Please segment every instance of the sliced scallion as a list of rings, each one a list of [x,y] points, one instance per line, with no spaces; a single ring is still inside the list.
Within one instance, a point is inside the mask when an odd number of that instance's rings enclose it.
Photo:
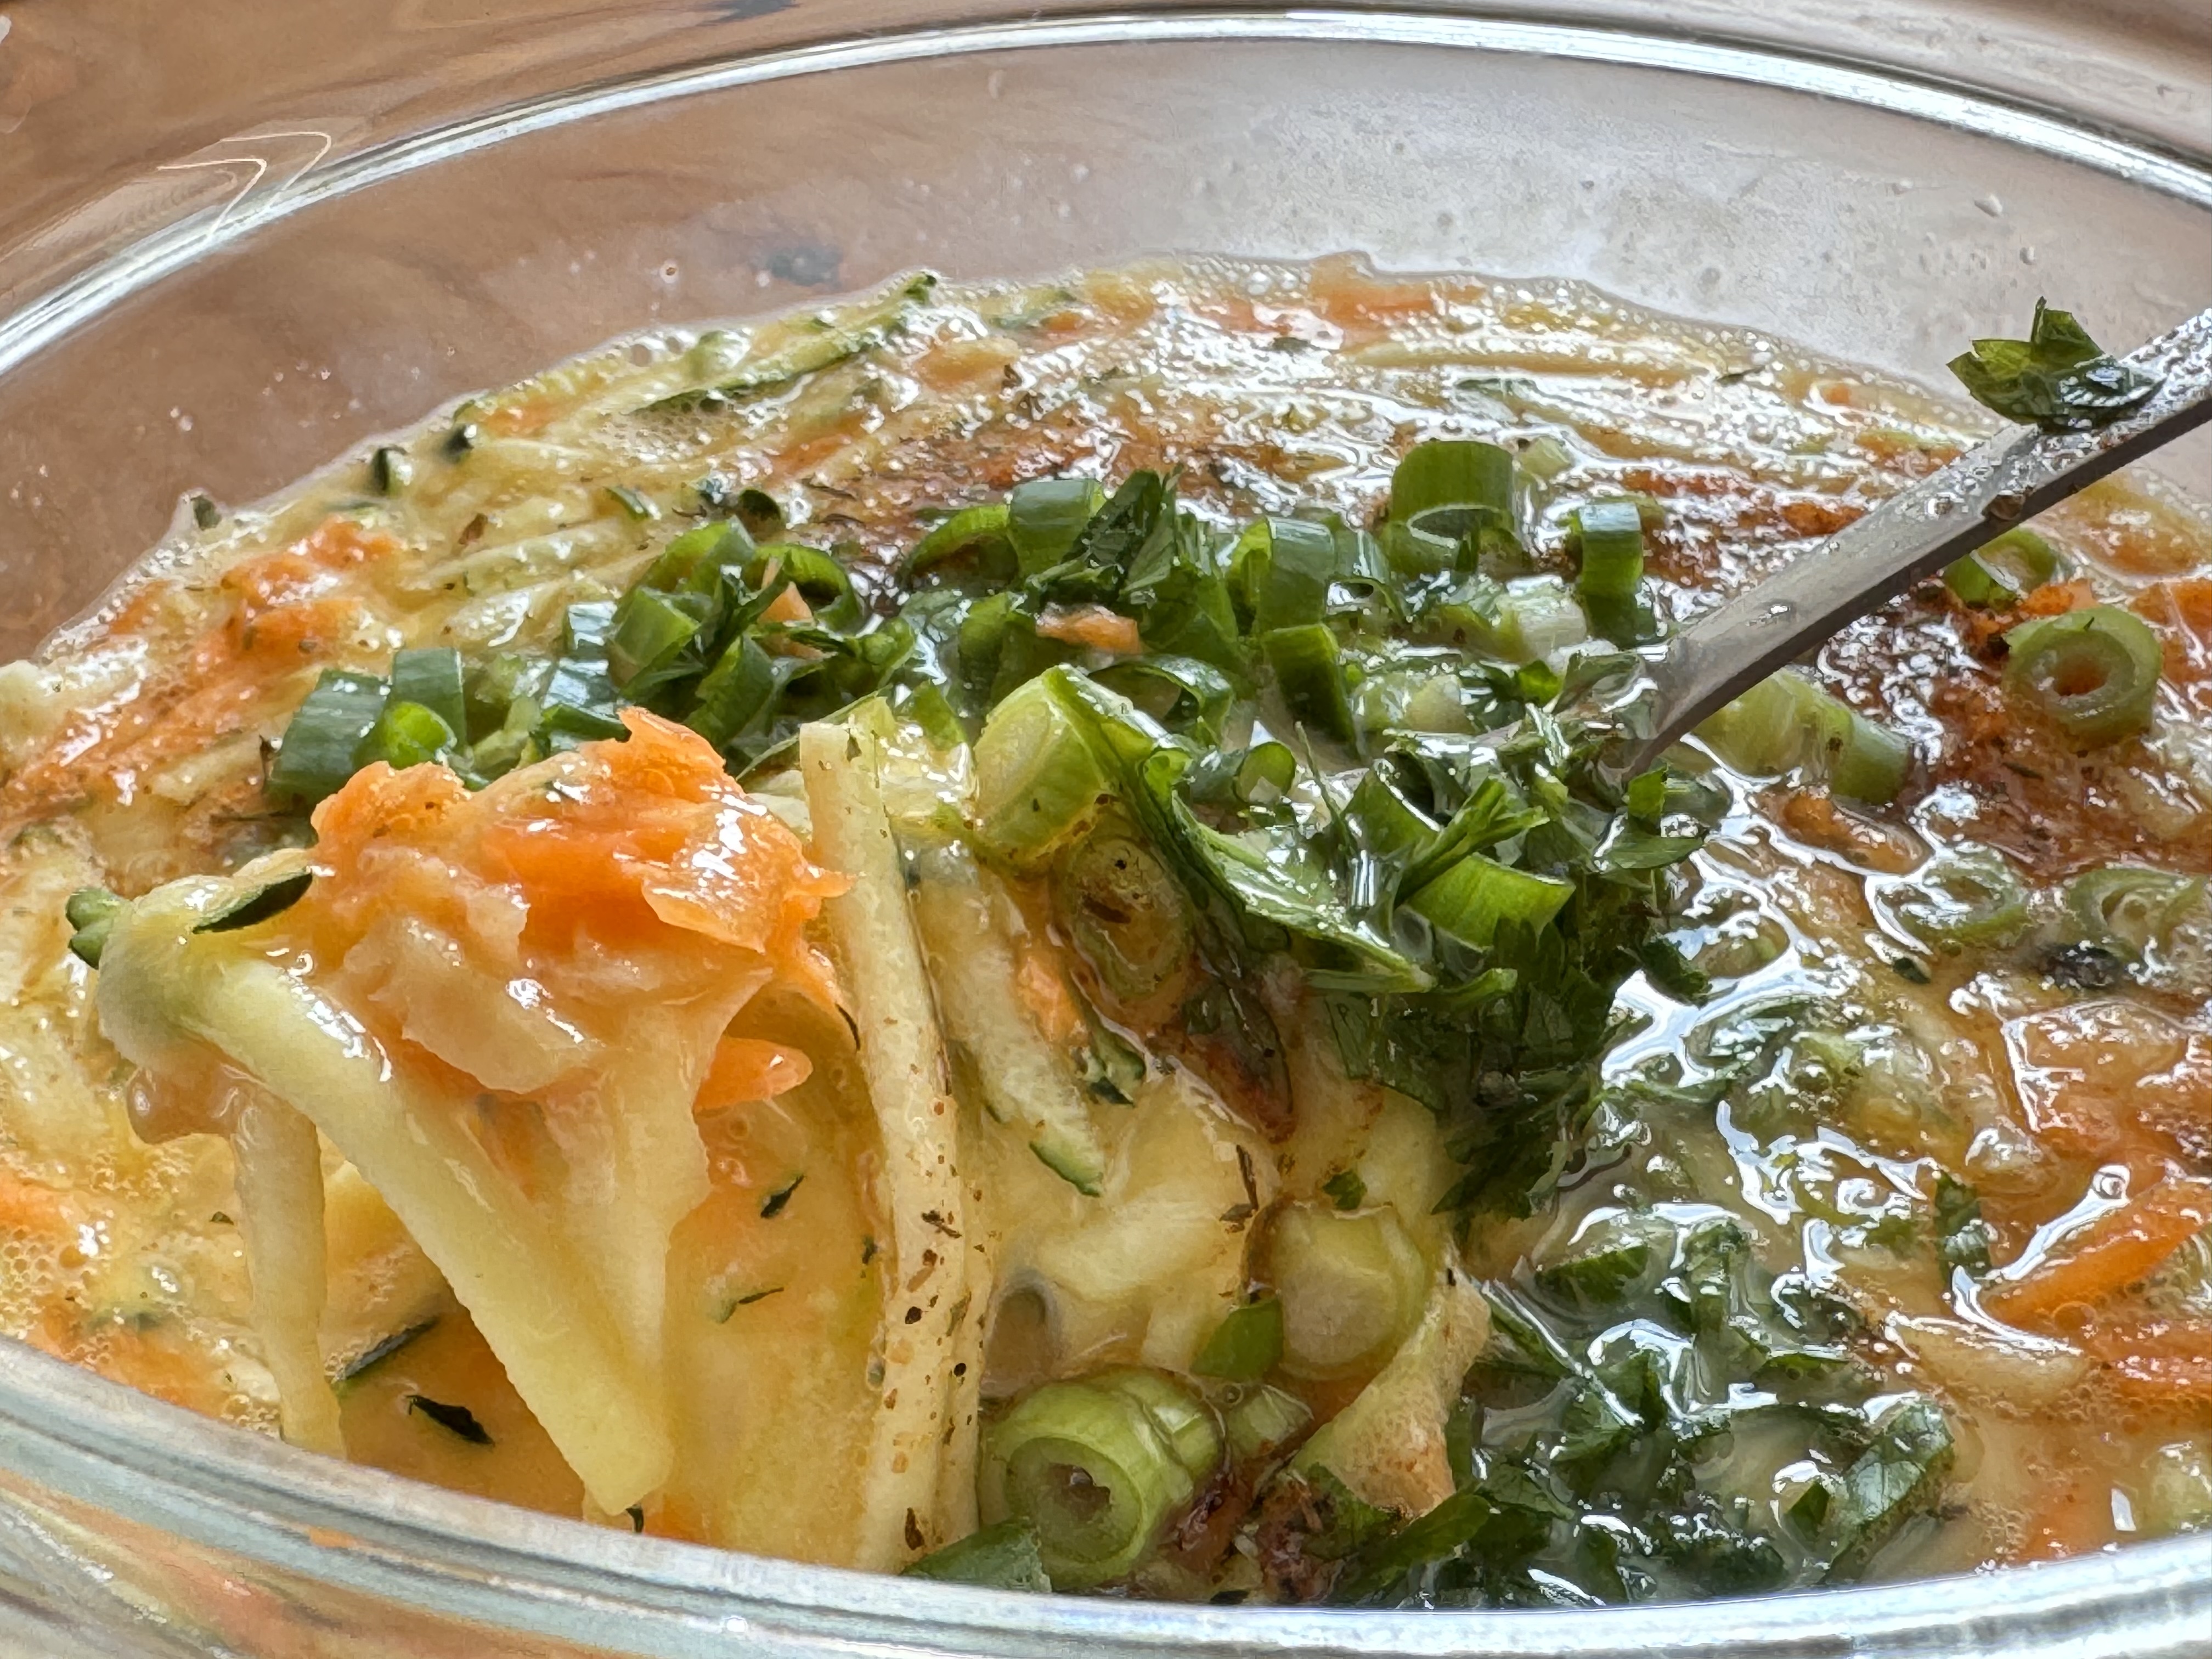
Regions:
[[[2031,592],[2054,579],[2062,566],[2057,553],[2044,538],[2024,526],[2008,532],[1946,568],[1943,581],[1960,602],[1977,608],[1996,611],[2010,609]]]
[[[1006,534],[1015,553],[1018,573],[1024,578],[1035,575],[1066,559],[1081,533],[1105,501],[1104,491],[1094,479],[1077,477],[1036,480],[1015,486],[1006,501]]]
[[[1832,708],[1825,738],[1828,756],[1827,782],[1834,793],[1876,805],[1893,800],[1903,787],[1912,755],[1910,745],[1903,735],[1832,699]]]
[[[2033,699],[2077,743],[2094,746],[2141,732],[2149,725],[2164,658],[2157,635],[2140,617],[2117,606],[2100,605],[2021,623],[2004,635],[2009,655],[2003,678],[2008,687]]]
[[[659,518],[659,509],[651,501],[630,486],[617,483],[607,486],[606,494],[625,516],[634,521],[648,521]]]
[[[1462,550],[1486,535],[1512,537],[1515,523],[1513,456],[1499,446],[1477,441],[1439,440],[1417,444],[1394,470],[1389,503],[1394,562],[1414,569],[1446,569],[1464,560]]]
[[[403,492],[414,477],[412,462],[404,449],[386,445],[374,451],[370,459],[368,471],[372,488],[380,495],[392,495]]]
[[[902,1569],[902,1576],[1005,1589],[1048,1594],[1054,1589],[1040,1554],[1036,1528],[1027,1520],[1012,1519],[985,1528],[923,1557]]]
[[[784,513],[774,498],[761,489],[749,487],[738,491],[733,502],[737,520],[757,541],[780,537],[787,526]]]
[[[1999,947],[2015,942],[2028,925],[2026,889],[2006,860],[1990,848],[1966,848],[1939,852],[1915,872],[1877,890],[1877,903],[1911,936],[1930,947],[1954,951],[1969,946]]]
[[[449,647],[423,647],[401,650],[392,659],[389,677],[390,701],[418,704],[435,713],[454,733],[466,733],[470,716],[465,693],[465,675],[459,653]]]
[[[1586,641],[1591,635],[1589,618],[1562,578],[1542,574],[1510,581],[1497,605],[1498,621],[1491,636],[1485,641],[1495,654],[1509,662],[1541,661]]]
[[[753,540],[740,525],[725,520],[694,527],[672,538],[637,583],[640,587],[666,592],[687,586],[703,591],[715,570],[741,565],[755,552]]]
[[[310,806],[338,790],[356,769],[354,753],[382,714],[386,688],[378,677],[348,671],[325,670],[287,726],[268,776],[267,790],[274,797]]]
[[[751,726],[768,706],[776,691],[777,665],[757,641],[747,634],[737,639],[699,684],[696,705],[685,722],[718,748],[725,747]]]
[[[1755,776],[1784,774],[1797,764],[1805,750],[1808,730],[1804,714],[1804,697],[1812,689],[1796,672],[1786,669],[1769,676],[1715,713],[1698,727],[1698,734],[1723,762],[1740,772]]]
[[[996,501],[963,507],[929,531],[908,553],[900,574],[909,581],[948,562],[966,555],[981,558],[988,574],[989,555],[995,551],[1007,557],[1011,571],[1011,510],[1006,501]]]
[[[1426,917],[1433,925],[1472,946],[1486,947],[1493,942],[1501,924],[1510,920],[1539,927],[1551,921],[1573,893],[1571,882],[1511,867],[1479,854],[1469,854],[1413,893],[1406,902],[1407,907]]]
[[[1116,998],[1139,1000],[1158,990],[1190,956],[1193,927],[1184,895],[1156,854],[1139,840],[1110,823],[1098,828],[1071,854],[1054,883],[1056,910],[1075,947]]]
[[[195,924],[194,933],[214,933],[241,930],[274,918],[299,901],[307,892],[314,877],[312,870],[299,870],[276,878],[239,895]]]
[[[1616,643],[1632,643],[1637,635],[1636,602],[1644,568],[1644,540],[1641,517],[1635,502],[1624,500],[1591,501],[1577,511],[1573,521],[1580,562],[1577,586],[1595,631]]]
[[[1327,611],[1330,587],[1338,570],[1338,544],[1334,530],[1326,524],[1298,520],[1264,520],[1266,535],[1258,550],[1249,554],[1243,567],[1243,580],[1255,634],[1321,623]]]
[[[1774,775],[1817,760],[1834,793],[1872,804],[1887,804],[1902,789],[1912,756],[1905,737],[1850,708],[1795,670],[1784,669],[1770,676],[1709,718],[1698,728],[1698,736],[1730,767],[1753,775]]]
[[[1089,825],[1111,793],[1106,776],[1078,723],[1056,697],[1049,678],[1029,680],[993,710],[975,747],[976,830],[981,842],[993,854],[1018,866],[1030,866],[1044,860]]]
[[[605,646],[608,672],[614,684],[634,700],[641,699],[672,673],[678,655],[700,632],[706,617],[696,594],[671,595],[641,585],[627,592],[617,605]]]
[[[617,717],[622,698],[607,670],[606,651],[616,609],[615,602],[593,600],[569,605],[564,620],[563,647],[540,697],[542,746],[550,751],[569,748],[582,741],[622,738],[627,731]]]
[[[1137,1565],[1196,1485],[1152,1410],[1130,1393],[1082,1382],[1048,1383],[1018,1402],[985,1433],[985,1508],[1035,1527],[1041,1560],[1056,1589],[1086,1589],[1123,1577]]]
[[[1262,653],[1285,702],[1294,718],[1308,727],[1346,743],[1354,740],[1355,730],[1341,653],[1336,637],[1326,623],[1316,622],[1299,626],[1279,628],[1259,636]]]
[[[1301,1436],[1312,1421],[1313,1413],[1304,1402],[1285,1390],[1263,1384],[1244,1388],[1235,1400],[1224,1407],[1224,1430],[1229,1454],[1237,1462],[1246,1463],[1281,1450]]]
[[[748,581],[757,588],[764,586],[770,579],[768,573],[772,567],[796,589],[817,624],[835,629],[848,629],[857,626],[862,618],[863,608],[845,565],[831,553],[800,544],[777,542],[761,547],[744,568]]]
[[[357,744],[352,759],[356,769],[381,761],[398,770],[445,758],[459,746],[459,738],[450,726],[434,711],[419,703],[389,701],[375,722]]]
[[[73,955],[89,966],[98,968],[109,932],[126,906],[126,901],[106,888],[88,887],[74,891],[65,903],[65,917],[73,932],[67,946]]]
[[[1284,1335],[1279,1366],[1290,1376],[1324,1380],[1370,1372],[1383,1364],[1419,1320],[1430,1282],[1429,1267],[1392,1209],[1386,1206],[1352,1212],[1310,1204],[1294,1204],[1274,1212],[1262,1242],[1266,1272],[1279,1291]]]
[[[1093,678],[1130,700],[1133,705],[1167,728],[1206,739],[1217,738],[1235,701],[1235,689],[1226,676],[1211,665],[1192,658],[1150,655],[1121,661],[1091,672]]]
[[[2205,879],[2141,866],[2115,866],[2088,871],[2068,884],[2064,901],[2088,941],[2133,962],[2141,961],[2150,951],[2161,946],[2178,921],[2204,902]]]

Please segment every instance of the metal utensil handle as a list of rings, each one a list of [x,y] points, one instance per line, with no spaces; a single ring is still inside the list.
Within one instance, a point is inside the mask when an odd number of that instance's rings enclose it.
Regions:
[[[2088,432],[2050,434],[2035,428],[2010,428],[1923,478],[1771,576],[1689,623],[1650,672],[1656,689],[1655,731],[1644,751],[1654,756],[1734,697],[1906,587],[2124,465],[2212,418],[2212,310],[2206,310],[2129,355],[2128,363],[2164,377],[2159,388],[2141,407],[2108,425]]]

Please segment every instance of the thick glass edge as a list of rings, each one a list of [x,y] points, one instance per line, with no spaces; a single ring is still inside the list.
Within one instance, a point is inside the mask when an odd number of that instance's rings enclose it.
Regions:
[[[2075,1659],[2181,1659],[2212,1646],[2212,1537],[2170,1540],[2047,1567],[1752,1600],[1603,1610],[1405,1613],[1210,1608],[974,1590],[739,1555],[541,1516],[327,1460],[173,1407],[13,1343],[0,1343],[0,1462],[20,1477],[201,1545],[413,1608],[658,1659],[881,1650],[988,1659],[1078,1650],[1128,1656],[1389,1655],[1497,1659],[1516,1656],[1732,1655],[1742,1659],[1810,1659],[1848,1651],[1856,1659],[2021,1659],[2062,1651]]]
[[[1737,1601],[1613,1610],[1413,1614],[1211,1609],[968,1590],[754,1558],[587,1528],[327,1461],[168,1406],[10,1342],[0,1342],[0,1465],[52,1491],[154,1524],[193,1542],[424,1610],[658,1658],[893,1644],[903,1654],[1018,1655],[1053,1646],[1123,1654],[1505,1656],[1729,1653],[1755,1659],[1852,1652],[1856,1657],[2045,1655],[2155,1659],[2212,1651],[2212,1538],[2175,1540],[2043,1568]],[[1606,62],[1778,87],[1892,111],[2057,156],[2192,204],[2212,207],[2212,171],[2038,112],[1896,75],[1784,52],[1576,25],[1371,12],[1240,11],[1143,15],[1113,14],[894,34],[790,48],[540,99],[347,157],[276,196],[189,213],[0,321],[1,374],[185,265],[300,209],[504,140],[644,103],[854,67],[962,54],[1135,41],[1264,40],[1426,46]]]
[[[2212,208],[2212,171],[2184,158],[2092,130],[2052,114],[1909,76],[1786,52],[1587,25],[1429,14],[1316,9],[1102,14],[897,32],[775,50],[698,66],[653,72],[532,100],[310,167],[276,189],[191,208],[124,250],[0,319],[0,374],[7,372],[161,278],[291,213],[445,160],[534,132],[648,103],[847,69],[956,56],[1099,44],[1256,41],[1419,46],[1607,63],[1779,88],[1889,111],[2063,159],[2196,206]]]

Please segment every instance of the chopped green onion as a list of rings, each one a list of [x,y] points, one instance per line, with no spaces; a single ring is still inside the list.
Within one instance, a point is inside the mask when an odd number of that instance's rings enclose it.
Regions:
[[[645,521],[659,519],[659,507],[631,486],[617,483],[606,486],[606,493],[625,516],[635,521]]]
[[[543,720],[543,711],[534,699],[519,695],[509,702],[506,717],[499,727],[481,736],[470,748],[465,777],[488,781],[543,757],[536,738]]]
[[[722,568],[742,566],[755,552],[751,537],[738,524],[722,521],[696,526],[672,538],[638,581],[637,586],[667,592],[687,586],[702,590],[708,584],[702,578]]]
[[[2155,633],[2138,617],[2117,606],[2100,605],[2022,623],[2004,635],[2009,654],[2004,677],[2008,687],[2034,698],[2075,742],[2099,745],[2140,732],[2148,726],[2163,665],[2163,653]]]
[[[1301,1400],[1282,1389],[1262,1384],[1245,1388],[1224,1409],[1224,1431],[1230,1456],[1237,1463],[1249,1463],[1281,1451],[1302,1434],[1312,1421],[1313,1413]]]
[[[379,495],[391,495],[401,493],[411,481],[413,474],[412,462],[404,449],[386,446],[374,450],[369,463],[369,476],[372,487]]]
[[[550,750],[566,749],[583,741],[621,738],[627,732],[617,715],[622,699],[606,669],[607,637],[614,623],[615,603],[597,600],[569,605],[564,620],[563,647],[541,697],[543,746]]]
[[[1235,701],[1235,689],[1226,676],[1208,663],[1185,657],[1150,655],[1121,661],[1092,672],[1091,678],[1122,696],[1165,728],[1210,741],[1217,738]]]
[[[1471,854],[1413,893],[1405,903],[1446,933],[1468,945],[1484,949],[1494,942],[1500,923],[1510,921],[1540,927],[1553,919],[1573,892],[1571,883],[1502,865],[1478,854]]]
[[[1356,735],[1340,650],[1335,636],[1326,623],[1317,622],[1297,627],[1278,628],[1260,636],[1259,643],[1281,695],[1291,714],[1304,726],[1348,744]]]
[[[937,684],[927,682],[909,687],[894,687],[890,701],[895,710],[921,729],[934,748],[948,753],[967,742],[966,732],[951,703]]]
[[[65,917],[73,932],[68,944],[70,951],[88,965],[97,969],[109,932],[126,906],[126,901],[107,889],[89,886],[74,892],[65,903]]]
[[[1321,623],[1327,611],[1330,587],[1338,573],[1338,544],[1331,526],[1306,520],[1271,518],[1254,527],[1265,530],[1264,538],[1247,554],[1242,574],[1255,633],[1263,635],[1276,629]]]
[[[629,590],[617,604],[606,642],[607,667],[611,681],[634,701],[641,698],[671,675],[678,655],[701,631],[704,622],[703,609],[696,594],[671,595],[641,585]]]
[[[760,548],[745,567],[746,580],[757,588],[764,588],[771,579],[768,574],[771,566],[796,589],[818,624],[839,630],[853,629],[862,620],[863,608],[845,565],[835,555],[801,544],[775,543]]]
[[[1875,722],[1815,685],[1797,671],[1784,668],[1766,678],[1715,714],[1698,728],[1698,733],[1725,763],[1753,776],[1778,775],[1810,761],[1822,763],[1830,787],[1838,794],[1880,805],[1893,799],[1903,787],[1912,753],[1904,736]]]
[[[1990,848],[1968,848],[1937,853],[1917,870],[1878,890],[1877,902],[1904,930],[1925,945],[1954,951],[1968,946],[1999,947],[2015,942],[2026,930],[2029,920],[2026,890],[2007,860]]]
[[[982,845],[996,856],[1018,866],[1035,866],[1089,826],[1112,791],[1082,729],[1054,695],[1048,678],[1029,679],[990,713],[975,749],[976,832]]]
[[[1740,772],[1753,776],[1773,775],[1789,772],[1803,756],[1810,727],[1806,714],[1807,697],[1820,695],[1794,671],[1784,669],[1766,678],[1715,713],[1697,728],[1698,734],[1723,762]]]
[[[902,1569],[902,1576],[989,1588],[1048,1594],[1054,1589],[1040,1554],[1036,1528],[1025,1519],[1011,1519],[981,1529],[923,1557]]]
[[[2118,866],[2088,871],[2069,884],[2065,895],[2066,904],[2089,940],[2135,963],[2161,944],[2178,921],[2204,902],[2206,880],[2141,866]]]
[[[393,656],[389,678],[390,702],[416,703],[434,712],[455,734],[468,731],[469,714],[465,690],[465,675],[459,653],[449,647],[426,647],[400,650]]]
[[[1540,434],[1529,441],[1519,451],[1516,459],[1521,470],[1540,483],[1550,483],[1574,465],[1574,454],[1560,438],[1551,434]]]
[[[1122,1577],[1137,1565],[1195,1488],[1195,1479],[1178,1455],[1171,1428],[1133,1392],[1080,1382],[1050,1382],[1024,1398],[985,1433],[984,1510],[1029,1522],[1036,1528],[1040,1559],[1055,1588],[1077,1591]]]
[[[433,710],[417,703],[391,701],[356,747],[353,758],[356,769],[382,761],[398,770],[445,758],[460,745],[453,729]]]
[[[974,553],[984,558],[988,575],[990,554],[995,551],[1007,556],[1011,565],[1011,512],[1007,502],[999,501],[963,507],[931,530],[908,552],[900,571],[902,578],[910,582],[940,564]]]
[[[1388,1206],[1351,1212],[1309,1204],[1293,1204],[1274,1212],[1263,1239],[1266,1273],[1280,1299],[1283,1339],[1279,1368],[1295,1378],[1322,1380],[1370,1372],[1384,1363],[1419,1319],[1430,1283],[1430,1267]]]
[[[1474,441],[1440,440],[1418,444],[1400,461],[1394,472],[1389,501],[1389,523],[1395,532],[1400,562],[1419,568],[1449,568],[1462,560],[1461,549],[1486,534],[1512,536],[1516,524],[1513,456],[1498,445]]]
[[[1188,958],[1192,946],[1192,922],[1183,894],[1157,855],[1139,840],[1109,823],[1093,832],[1071,855],[1054,885],[1058,913],[1072,942],[1116,998],[1137,1001],[1156,992]]]
[[[786,526],[785,514],[773,497],[759,489],[748,487],[739,491],[735,498],[734,509],[737,520],[752,538],[758,541],[781,536]]]
[[[736,639],[699,684],[696,705],[685,723],[718,748],[724,748],[754,725],[772,701],[778,688],[776,663],[749,634]]]
[[[1638,631],[1635,605],[1644,569],[1643,527],[1636,503],[1623,499],[1589,502],[1574,514],[1573,523],[1580,561],[1577,586],[1595,631],[1616,643],[1632,643]]]
[[[1275,1367],[1283,1352],[1283,1311],[1280,1299],[1269,1296],[1231,1310],[1200,1349],[1190,1368],[1194,1375],[1241,1382],[1254,1382]]]
[[[1494,654],[1509,662],[1543,661],[1589,640],[1591,632],[1589,617],[1563,580],[1556,576],[1540,575],[1509,581],[1497,605],[1498,623],[1485,643]]]
[[[1827,781],[1833,793],[1875,805],[1884,805],[1893,799],[1903,787],[1911,756],[1911,745],[1903,736],[1831,698],[1833,710],[1824,740],[1829,757]]]
[[[1577,586],[1585,599],[1620,599],[1633,598],[1643,573],[1643,530],[1640,514],[1635,503],[1623,499],[1589,502],[1574,513],[1572,520],[1580,563]]]
[[[1943,574],[1946,585],[1960,602],[1977,608],[1996,611],[2012,609],[2029,592],[2051,580],[2060,569],[2060,559],[2055,550],[2041,536],[2024,527],[2013,529],[1951,564]]]
[[[1385,771],[1376,768],[1367,772],[1353,788],[1340,817],[1359,847],[1374,860],[1379,871],[1404,873],[1437,846],[1443,829],[1403,796]],[[1380,898],[1379,892],[1362,898]]]
[[[1158,1371],[1128,1366],[1099,1373],[1090,1378],[1091,1385],[1122,1395],[1143,1406],[1166,1439],[1174,1457],[1195,1483],[1216,1469],[1224,1447],[1218,1425],[1211,1410],[1187,1386]]]
[[[1006,500],[1006,534],[1014,551],[1018,572],[1024,578],[1036,575],[1067,558],[1082,532],[1104,503],[1105,495],[1098,482],[1086,477],[1040,479],[1015,486]]]
[[[214,933],[240,930],[265,921],[285,911],[303,896],[313,882],[313,872],[301,870],[275,878],[238,896],[197,923],[192,931],[196,933]]]
[[[325,670],[287,726],[266,781],[269,794],[309,806],[337,791],[356,771],[355,751],[380,717],[386,700],[386,685],[375,676],[339,670]]]

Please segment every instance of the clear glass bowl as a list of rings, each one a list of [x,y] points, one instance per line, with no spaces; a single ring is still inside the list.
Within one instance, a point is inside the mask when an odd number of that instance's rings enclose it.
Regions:
[[[857,0],[671,4],[401,0],[343,9],[246,3],[147,13],[120,0],[0,16],[0,568],[9,583],[0,653],[28,652],[162,533],[188,489],[246,501],[447,401],[634,328],[776,308],[927,264],[956,277],[1014,276],[1175,251],[1297,257],[1356,248],[1388,267],[1582,277],[1639,303],[1769,330],[1826,352],[1933,380],[1964,337],[2023,319],[2040,292],[2081,309],[2115,343],[2147,337],[2212,298],[2212,20],[2197,0],[1862,0],[1842,18],[1832,0],[1573,0],[1495,13],[1147,11],[1013,18],[1001,0],[885,16]],[[1412,1615],[1200,1608],[1004,1595],[732,1556],[515,1511],[317,1458],[187,1414],[0,1341],[0,1653],[337,1659],[341,1656],[1369,1655],[2173,1656],[2212,1654],[2212,1539],[2177,1540],[2038,1570],[1728,1603],[1569,1613]],[[2212,441],[2162,461],[2181,483],[2212,494]]]

